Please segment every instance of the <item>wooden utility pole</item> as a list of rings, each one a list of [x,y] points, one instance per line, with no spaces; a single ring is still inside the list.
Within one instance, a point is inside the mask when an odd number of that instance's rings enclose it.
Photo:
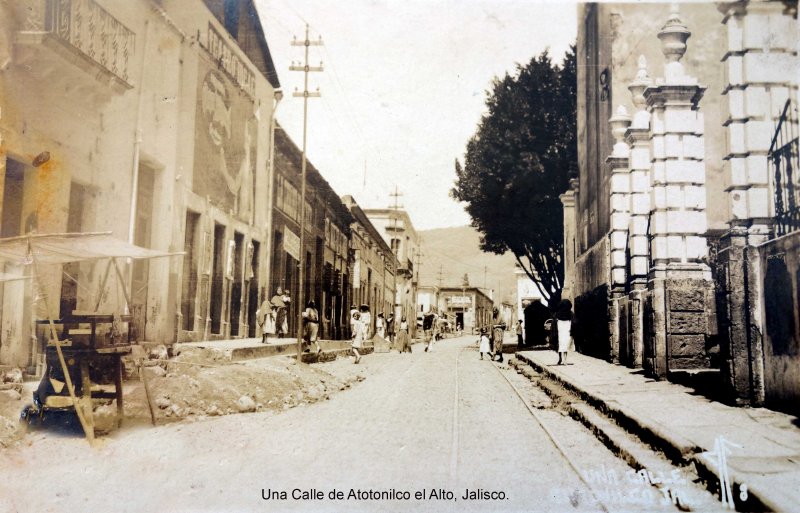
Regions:
[[[309,66],[309,46],[323,46],[321,37],[316,41],[309,40],[309,27],[306,23],[305,38],[302,42],[295,39],[291,42],[292,46],[305,46],[305,58],[302,66],[293,62],[289,69],[293,71],[304,71],[304,88],[302,92],[295,90],[293,97],[302,97],[304,102],[303,115],[303,132],[301,178],[300,217],[299,223],[300,229],[300,235],[299,274],[297,340],[297,360],[302,361],[302,353],[303,333],[302,326],[304,306],[306,298],[304,293],[305,283],[305,233],[306,175],[307,161],[306,157],[307,139],[307,121],[308,97],[321,97],[319,89],[315,92],[308,92],[308,72],[323,72],[322,62],[319,66]]]
[[[389,207],[392,212],[392,242],[397,239],[397,245],[391,248],[397,262],[400,262],[400,256],[401,240],[397,234],[397,217],[399,210],[403,208],[403,206],[399,204],[399,199],[403,194],[399,190],[397,184],[393,193],[389,193],[394,200],[393,204]],[[396,319],[398,302],[397,297],[397,278],[398,268],[395,268],[393,284],[393,297],[392,314]]]

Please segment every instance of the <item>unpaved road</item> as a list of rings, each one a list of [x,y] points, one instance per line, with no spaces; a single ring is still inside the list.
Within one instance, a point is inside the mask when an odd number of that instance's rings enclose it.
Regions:
[[[622,475],[629,468],[613,456],[585,429],[555,410],[538,410],[566,453],[565,458],[502,375],[504,371],[532,403],[546,406],[546,399],[506,366],[479,359],[472,336],[439,342],[432,353],[424,353],[418,344],[412,354],[376,354],[363,357],[358,369],[367,379],[327,400],[284,411],[231,415],[156,427],[125,427],[91,449],[81,438],[67,438],[45,433],[30,434],[23,445],[0,452],[0,512],[188,512],[315,511],[597,511],[650,511],[664,507],[655,500],[641,504],[599,504],[578,471],[613,470]],[[333,374],[354,371],[350,359],[319,365]],[[464,498],[469,489],[479,495]]]

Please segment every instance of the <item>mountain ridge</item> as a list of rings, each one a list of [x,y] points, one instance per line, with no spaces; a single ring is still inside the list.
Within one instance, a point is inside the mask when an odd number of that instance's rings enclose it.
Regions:
[[[435,286],[439,284],[439,272],[441,268],[441,287],[461,287],[464,274],[468,275],[470,286],[493,290],[494,301],[498,304],[502,301],[516,302],[516,291],[515,258],[511,252],[500,255],[480,251],[480,233],[472,226],[459,226],[455,227],[439,228],[419,231],[422,253],[419,278],[419,286]]]

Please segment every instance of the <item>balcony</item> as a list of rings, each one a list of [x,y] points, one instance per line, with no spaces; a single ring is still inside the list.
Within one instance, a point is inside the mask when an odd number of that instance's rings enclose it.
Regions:
[[[135,33],[124,25],[93,0],[22,0],[16,5],[20,13],[21,26],[15,37],[18,64],[26,66],[44,76],[56,77],[65,73],[65,61],[83,70],[90,80],[108,84],[115,92],[120,93],[132,88],[130,81],[131,62],[135,49]]]
[[[413,276],[413,262],[407,259],[404,261],[400,261],[400,265],[397,272],[405,274],[409,276]]]

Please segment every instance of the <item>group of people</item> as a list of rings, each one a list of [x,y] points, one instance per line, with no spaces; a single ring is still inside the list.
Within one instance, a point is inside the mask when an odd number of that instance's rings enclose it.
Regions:
[[[269,301],[265,299],[256,313],[258,323],[262,331],[262,343],[268,343],[268,337],[272,335],[282,338],[288,334],[288,309],[291,299],[289,292],[278,287],[276,292]],[[551,320],[549,321],[551,336],[558,354],[558,365],[566,364],[567,354],[574,349],[573,337],[575,329],[574,316],[571,302],[565,299],[559,303]],[[405,316],[401,318],[399,329],[395,330],[395,319],[391,313],[386,319],[382,313],[378,313],[375,324],[375,334],[390,341],[400,353],[411,353],[411,345],[408,322]],[[350,309],[351,348],[355,357],[354,363],[359,363],[361,358],[360,350],[363,346],[365,341],[371,338],[371,313],[368,305],[357,306],[352,305]],[[478,342],[481,360],[487,354],[491,360],[503,361],[503,334],[506,327],[504,323],[494,322],[490,337],[488,328],[482,328]],[[303,327],[303,339],[306,345],[305,351],[310,351],[310,347],[313,343],[318,355],[322,351],[319,341],[319,314],[314,300],[310,300],[302,313]],[[423,318],[422,327],[424,335],[425,352],[431,351],[437,336],[437,315],[430,311]],[[518,344],[522,347],[523,331],[523,324],[520,319],[515,326]]]
[[[289,331],[288,318],[288,309],[291,302],[291,297],[289,291],[278,287],[271,299],[263,301],[256,313],[257,320],[262,332],[262,343],[267,344],[271,335],[277,338],[287,337]],[[319,329],[319,314],[314,300],[309,300],[302,313],[303,323],[303,339],[306,345],[305,351],[309,353],[312,342],[316,347],[317,355],[322,351],[318,341]]]
[[[502,323],[497,323],[492,326],[492,335],[490,341],[489,334],[489,330],[485,327],[481,328],[480,337],[478,342],[479,346],[480,359],[483,359],[485,353],[487,354],[491,361],[498,357],[498,361],[502,363],[504,361],[503,354],[503,337],[506,326]]]
[[[371,313],[368,305],[364,304],[357,308],[353,304],[350,309],[350,324],[352,340],[351,347],[355,359],[353,363],[358,364],[361,358],[360,351],[363,347],[365,341],[371,339]],[[395,337],[395,320],[392,314],[385,318],[383,313],[379,313],[376,319],[375,328],[375,335],[393,342],[400,353],[411,352],[409,340],[409,327],[405,315],[402,318]]]
[[[558,354],[557,366],[566,364],[568,352],[574,350],[575,317],[572,311],[572,303],[565,299],[560,301],[551,319],[546,323],[550,330],[550,340],[555,341],[553,345]],[[505,324],[493,324],[491,340],[490,340],[488,328],[482,328],[478,342],[481,360],[486,353],[492,361],[497,357],[499,362],[503,362],[503,332]],[[519,347],[523,347],[523,335],[524,329],[522,320],[518,320],[515,330]]]
[[[289,291],[278,287],[275,294],[271,299],[263,301],[256,313],[257,322],[261,328],[262,334],[262,343],[268,343],[268,336],[275,336],[279,338],[285,337],[288,333],[288,309],[291,299]]]

